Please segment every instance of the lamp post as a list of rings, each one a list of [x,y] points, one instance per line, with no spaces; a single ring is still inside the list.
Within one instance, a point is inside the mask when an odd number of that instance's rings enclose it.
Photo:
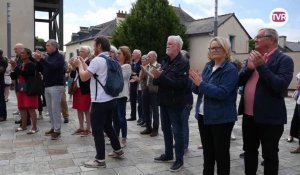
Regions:
[[[10,3],[7,3],[7,54],[8,58],[11,58],[11,7]]]
[[[217,36],[218,34],[218,0],[215,0],[215,9],[214,24],[214,36]]]

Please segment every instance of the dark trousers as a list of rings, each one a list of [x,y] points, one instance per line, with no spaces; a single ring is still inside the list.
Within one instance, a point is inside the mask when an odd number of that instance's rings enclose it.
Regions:
[[[299,146],[300,144],[300,105],[298,104],[297,103],[294,109],[293,117],[291,123],[290,132],[290,136],[297,138],[298,138]]]
[[[131,113],[130,115],[132,119],[136,119],[136,112],[137,96],[137,87],[138,85],[135,81],[134,83],[130,83],[130,101],[131,109]]]
[[[183,163],[184,147],[183,139],[182,120],[181,114],[182,114],[183,107],[174,107],[161,105],[160,110],[161,108],[161,125],[164,136],[165,148],[165,155],[168,157],[173,157],[173,136],[174,134],[175,146],[175,151],[176,161],[181,162]]]
[[[217,174],[220,175],[229,175],[230,173],[230,141],[231,133],[235,122],[221,124],[209,125],[205,125],[203,121],[203,116],[199,115],[198,121],[198,125],[201,138],[201,140],[203,147],[204,164],[203,175],[214,175],[214,171],[215,161],[217,164]]]
[[[244,113],[242,124],[243,140],[244,144],[243,145],[243,149],[245,152],[244,156],[245,170],[245,175],[255,175],[257,171],[258,163],[258,149],[261,143],[262,151],[262,156],[264,160],[264,175],[278,175],[278,170],[279,162],[278,155],[279,147],[278,149],[279,140],[283,133],[284,127],[283,125],[274,125],[262,124],[256,123],[253,116],[245,115]]]
[[[158,97],[157,93],[154,93],[148,92],[148,98],[149,102],[148,103],[149,113],[146,117],[145,122],[146,120],[146,127],[151,129],[152,127],[154,131],[155,130],[158,130],[159,126],[159,116]],[[152,126],[152,122],[153,120],[153,124]]]
[[[189,143],[189,120],[190,112],[192,108],[192,105],[188,104],[186,104],[182,112],[182,120],[184,141],[184,148],[185,150],[188,149]]]
[[[7,112],[5,99],[4,92],[5,85],[3,81],[1,82],[0,83],[0,118],[4,119],[5,121],[7,118]]]
[[[93,102],[91,106],[91,121],[92,133],[94,137],[95,144],[96,150],[96,154],[95,158],[99,160],[105,160],[105,143],[104,136],[103,132],[105,132],[109,138],[111,142],[112,148],[115,150],[120,150],[121,148],[120,143],[113,129],[112,124],[112,113],[115,108],[115,100],[112,100],[107,102],[97,103]]]
[[[115,131],[117,136],[119,137],[121,130],[122,136],[122,138],[127,138],[127,129],[126,112],[126,106],[127,98],[125,97],[121,97],[123,98],[117,98],[116,101],[116,106],[113,117],[113,127]]]
[[[147,129],[151,130],[152,129],[151,126],[151,122],[149,122],[150,115],[149,100],[149,94],[147,89],[144,89],[142,92],[142,101],[143,105],[142,103],[143,113],[144,121],[145,121]],[[147,124],[148,121],[148,126]]]
[[[138,90],[137,98],[138,104],[138,108],[137,106],[138,110],[138,114],[139,118],[138,120],[140,121],[144,121],[143,112],[143,101],[142,94],[142,90]]]

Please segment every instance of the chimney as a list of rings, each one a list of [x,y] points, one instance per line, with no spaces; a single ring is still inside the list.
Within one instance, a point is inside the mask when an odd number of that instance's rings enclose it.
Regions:
[[[124,12],[119,10],[116,14],[117,14],[117,16],[116,21],[118,26],[120,23],[120,22],[124,21],[127,16],[127,12],[126,11]]]
[[[286,36],[279,36],[278,41],[278,45],[284,49],[286,46]]]

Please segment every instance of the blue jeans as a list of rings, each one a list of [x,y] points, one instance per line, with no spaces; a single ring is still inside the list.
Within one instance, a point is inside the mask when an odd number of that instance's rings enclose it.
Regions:
[[[120,131],[121,129],[122,137],[123,138],[127,138],[127,129],[126,112],[126,106],[127,98],[125,97],[121,97],[123,98],[117,98],[116,101],[116,105],[117,103],[113,117],[113,125],[116,135],[118,136],[120,135]]]
[[[54,129],[55,132],[60,132],[61,128],[61,104],[60,106],[61,102],[62,96],[65,91],[65,90],[64,86],[52,86],[50,87],[46,87],[45,90],[45,94],[46,104],[49,114],[51,121],[51,128]]]
[[[182,123],[182,115],[183,107],[173,107],[161,105],[161,122],[162,130],[164,134],[165,150],[165,155],[168,157],[173,157],[173,136],[174,134],[175,146],[175,151],[176,161],[182,162],[183,164],[184,146],[183,140]]]
[[[192,105],[188,104],[186,104],[182,112],[182,120],[183,134],[184,146],[184,150],[188,149],[189,143],[189,120],[190,112],[192,108]]]

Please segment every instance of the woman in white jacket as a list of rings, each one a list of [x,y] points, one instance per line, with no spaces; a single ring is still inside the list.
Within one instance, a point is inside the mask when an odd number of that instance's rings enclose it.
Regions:
[[[132,72],[131,67],[131,52],[128,46],[121,46],[118,51],[117,54],[117,58],[121,66],[124,81],[124,85],[123,90],[116,99],[116,110],[114,111],[113,120],[113,126],[118,137],[120,135],[120,131],[121,131],[122,137],[121,141],[121,146],[124,147],[127,145],[127,131],[126,110],[126,103],[129,98],[129,82],[130,76]]]

